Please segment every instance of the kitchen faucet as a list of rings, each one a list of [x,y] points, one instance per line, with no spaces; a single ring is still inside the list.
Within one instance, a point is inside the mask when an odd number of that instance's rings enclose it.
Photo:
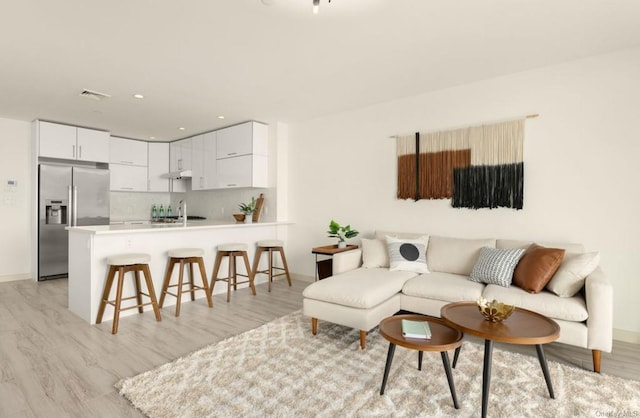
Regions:
[[[181,217],[182,218],[183,226],[185,226],[186,228],[187,222],[187,208],[186,201],[180,200],[179,203],[179,212],[178,219],[179,221]]]

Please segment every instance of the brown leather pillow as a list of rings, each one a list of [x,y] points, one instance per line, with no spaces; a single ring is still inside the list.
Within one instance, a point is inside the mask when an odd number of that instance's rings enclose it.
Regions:
[[[531,244],[525,252],[514,270],[513,284],[521,288],[530,293],[538,293],[543,290],[559,267],[563,259],[565,253],[564,249],[542,247],[536,244]]]

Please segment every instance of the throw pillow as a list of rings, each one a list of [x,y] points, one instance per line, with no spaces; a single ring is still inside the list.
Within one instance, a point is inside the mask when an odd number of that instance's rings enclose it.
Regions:
[[[426,236],[419,239],[412,240],[408,239],[400,239],[387,236],[386,238],[389,260],[390,271],[402,270],[403,271],[409,271],[417,273],[429,273],[426,258],[426,252],[428,237]]]
[[[483,246],[480,250],[480,255],[474,266],[470,276],[471,281],[489,284],[496,284],[505,287],[509,287],[511,283],[515,267],[525,251],[524,249],[496,249]]]
[[[362,238],[361,241],[363,265],[364,268],[368,268],[389,267],[389,258],[387,250],[387,246],[384,241],[377,239],[368,239]]]
[[[600,256],[599,252],[583,253],[571,253],[567,252],[562,263],[555,274],[547,285],[547,289],[561,297],[572,297],[580,291],[584,285],[585,278],[593,272],[599,266]]]
[[[563,259],[565,253],[565,249],[551,248],[540,246],[534,243],[528,247],[516,266],[513,277],[513,284],[530,293],[538,293],[543,290],[559,267]]]

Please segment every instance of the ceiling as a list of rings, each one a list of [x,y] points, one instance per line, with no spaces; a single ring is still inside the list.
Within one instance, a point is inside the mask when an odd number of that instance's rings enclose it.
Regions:
[[[331,0],[321,0],[320,14],[312,15],[312,0],[22,0],[18,1],[0,0],[0,117],[23,120],[42,119],[108,130],[116,135],[140,139],[172,140],[248,120],[293,122],[556,63],[640,45],[640,0]],[[78,95],[84,88],[112,95],[109,99],[98,101]],[[137,93],[145,95],[144,100],[131,97]]]

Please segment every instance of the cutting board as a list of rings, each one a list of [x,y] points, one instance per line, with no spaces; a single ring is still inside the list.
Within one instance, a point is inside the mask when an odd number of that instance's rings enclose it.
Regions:
[[[256,208],[253,214],[252,219],[253,222],[259,222],[260,217],[262,210],[264,202],[264,196],[262,192],[256,200]]]

